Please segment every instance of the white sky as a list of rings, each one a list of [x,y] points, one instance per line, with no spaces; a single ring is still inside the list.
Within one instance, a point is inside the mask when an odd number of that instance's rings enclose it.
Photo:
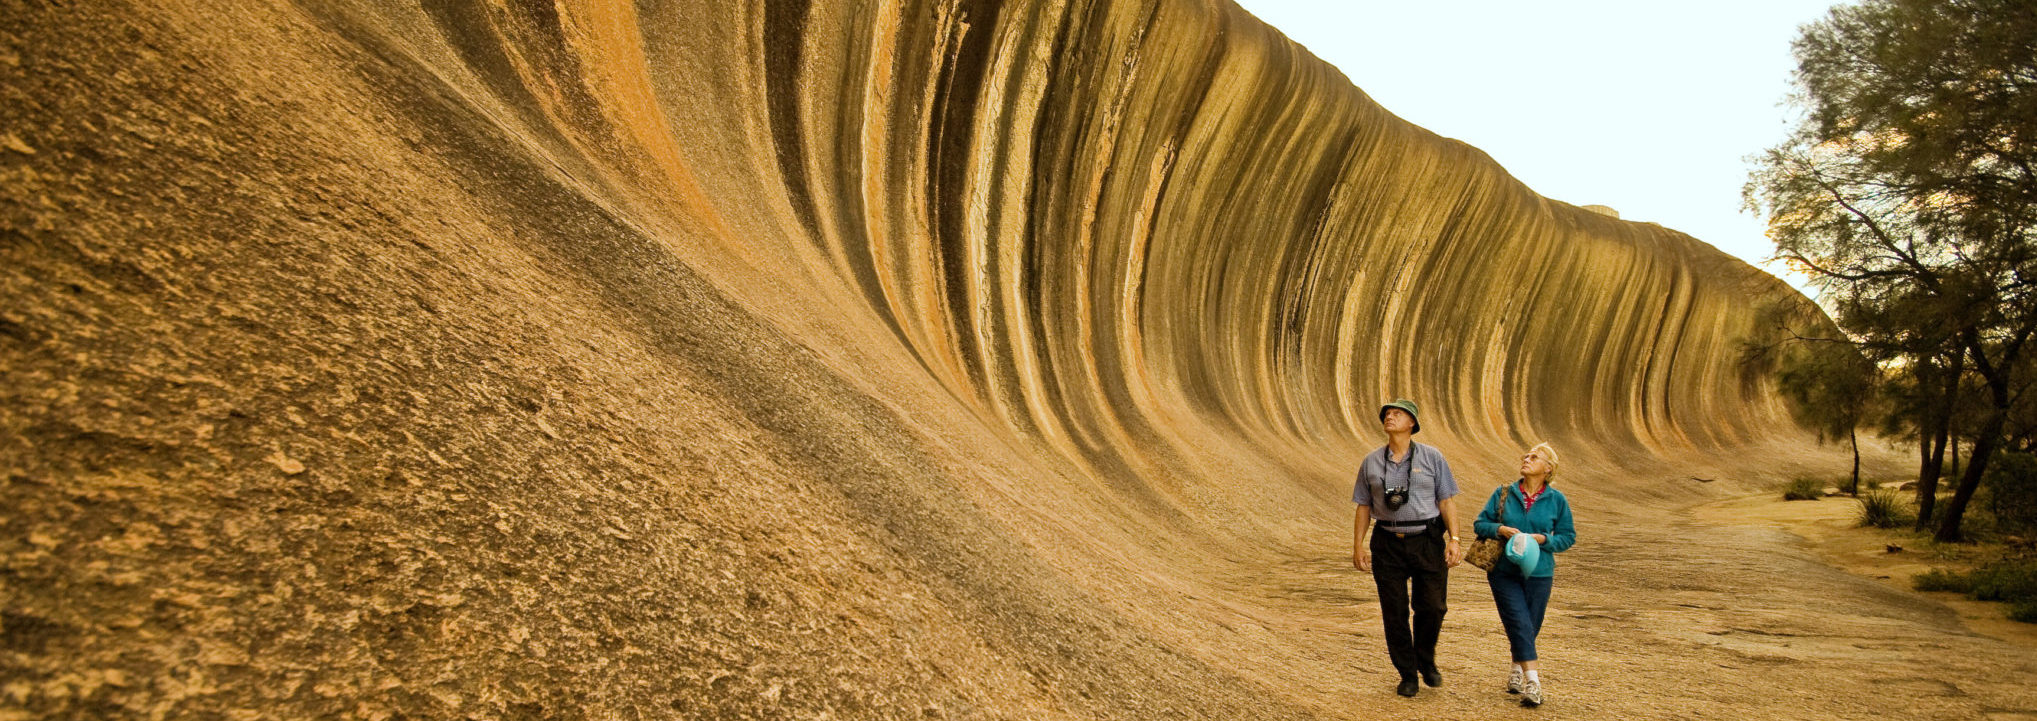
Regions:
[[[1244,8],[1335,66],[1388,111],[1439,134],[1460,139],[1487,152],[1517,178],[1542,195],[1570,203],[1611,206],[1625,219],[1654,222],[1692,235],[1804,288],[1805,277],[1784,275],[1780,264],[1763,262],[1773,251],[1758,217],[1740,210],[1750,156],[1782,141],[1793,113],[1782,105],[1795,64],[1789,50],[1799,25],[1823,18],[1835,0],[1725,0],[1665,3],[1642,0],[1395,0],[1237,0]]]

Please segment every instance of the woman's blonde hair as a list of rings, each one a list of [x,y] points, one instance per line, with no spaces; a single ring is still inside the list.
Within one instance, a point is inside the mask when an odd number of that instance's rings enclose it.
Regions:
[[[1548,442],[1542,442],[1528,449],[1529,454],[1540,453],[1550,467],[1549,477],[1545,481],[1552,480],[1560,464],[1559,456],[1556,450]]]

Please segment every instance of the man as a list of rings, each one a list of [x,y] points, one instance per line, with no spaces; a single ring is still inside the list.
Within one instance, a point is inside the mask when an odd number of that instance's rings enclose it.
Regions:
[[[1431,688],[1443,682],[1435,663],[1435,649],[1446,608],[1448,570],[1461,560],[1453,498],[1460,492],[1443,454],[1432,447],[1411,442],[1412,435],[1420,431],[1417,405],[1410,400],[1398,399],[1381,407],[1379,417],[1389,443],[1362,459],[1354,487],[1354,566],[1375,576],[1390,658],[1401,679],[1396,693],[1409,698],[1418,694],[1417,676]],[[1370,543],[1365,543],[1368,529],[1372,531]]]

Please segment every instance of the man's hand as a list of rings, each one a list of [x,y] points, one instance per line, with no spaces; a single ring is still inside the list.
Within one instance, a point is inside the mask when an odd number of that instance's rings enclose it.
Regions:
[[[1354,566],[1359,570],[1366,573],[1372,573],[1372,556],[1368,548],[1359,548],[1354,553]]]
[[[1462,557],[1462,552],[1459,543],[1454,540],[1448,540],[1445,549],[1446,568],[1453,568],[1461,563]]]

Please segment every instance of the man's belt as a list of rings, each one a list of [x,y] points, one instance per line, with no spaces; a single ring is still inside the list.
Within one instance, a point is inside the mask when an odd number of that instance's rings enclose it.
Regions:
[[[1431,517],[1431,518],[1414,521],[1376,521],[1376,529],[1381,532],[1391,533],[1400,538],[1404,538],[1410,535],[1416,535],[1427,532],[1440,517]]]

